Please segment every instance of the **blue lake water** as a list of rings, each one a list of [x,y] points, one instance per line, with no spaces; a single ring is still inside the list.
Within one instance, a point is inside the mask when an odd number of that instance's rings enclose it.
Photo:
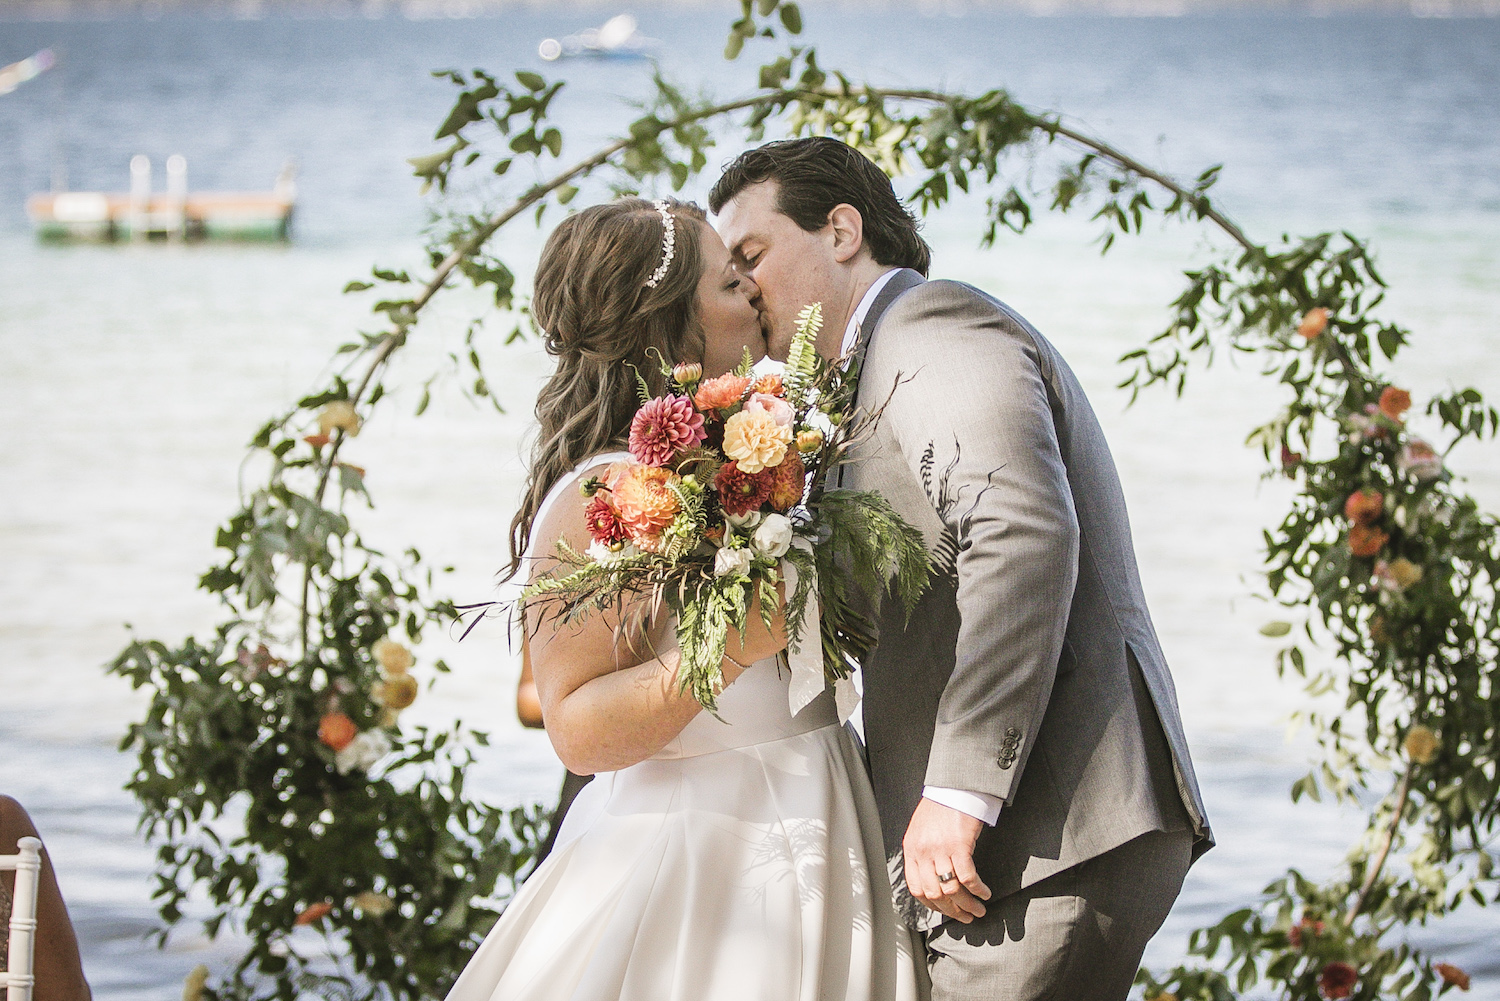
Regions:
[[[418,267],[429,212],[403,160],[426,151],[452,94],[429,70],[535,68],[571,81],[557,103],[573,158],[621,128],[650,81],[646,63],[541,63],[535,45],[603,19],[596,10],[560,8],[472,19],[163,17],[47,22],[0,18],[0,66],[51,45],[63,64],[0,101],[0,789],[27,802],[47,838],[82,937],[90,980],[103,1001],[172,998],[192,965],[232,958],[234,942],[207,943],[187,928],[161,953],[141,940],[152,926],[150,849],[135,836],[133,803],[120,790],[131,764],[113,748],[143,702],[100,670],[126,640],[123,623],[170,642],[212,626],[216,609],[192,584],[210,560],[214,527],[233,507],[243,443],[265,416],[317,383],[335,346],[369,321],[365,304],[338,291],[376,263]],[[1182,177],[1225,162],[1220,201],[1257,236],[1346,228],[1372,240],[1392,286],[1387,311],[1416,332],[1395,377],[1420,394],[1467,383],[1500,395],[1500,20],[1222,15],[1174,18],[936,16],[812,7],[806,22],[825,64],[875,82],[972,90],[1004,86]],[[1148,958],[1159,966],[1180,956],[1187,931],[1241,904],[1288,865],[1326,873],[1360,829],[1357,813],[1286,799],[1308,752],[1282,725],[1304,697],[1273,675],[1274,643],[1256,632],[1275,613],[1256,597],[1257,544],[1286,499],[1242,441],[1276,406],[1274,387],[1227,363],[1198,374],[1182,401],[1154,394],[1127,411],[1114,358],[1160,328],[1186,268],[1210,251],[1193,229],[1155,229],[1100,259],[1084,222],[1047,220],[1032,234],[977,251],[976,202],[965,202],[928,220],[938,274],[973,281],[1013,303],[1062,348],[1091,392],[1120,462],[1150,600],[1178,686],[1220,846],[1200,863]],[[439,371],[483,298],[458,289],[437,302],[392,380],[398,399],[351,446],[380,505],[360,518],[369,539],[456,565],[448,589],[461,600],[489,597],[518,488],[526,417],[546,363],[534,346],[498,347],[508,326],[497,320],[485,338],[508,414],[499,417],[446,391],[421,420],[410,417],[424,378]],[[267,189],[286,158],[298,161],[300,196],[294,241],[286,247],[42,247],[31,239],[22,204],[61,172],[74,189],[123,190],[131,155],[186,155],[193,189]],[[510,713],[516,667],[500,636],[482,630],[463,643],[436,636],[418,653],[456,668],[409,713],[414,722],[462,718],[496,733],[470,784],[503,802],[550,797],[560,773],[543,736],[520,730]],[[719,55],[728,16],[716,10],[637,8],[642,32],[662,40],[661,67],[671,78],[727,98],[749,89],[754,64],[725,64]],[[1475,975],[1473,997],[1500,999],[1500,914],[1473,910],[1416,933],[1415,939]],[[1453,463],[1491,510],[1500,509],[1500,453],[1487,444],[1456,452]],[[523,230],[501,236],[498,249],[524,273],[541,237]]]

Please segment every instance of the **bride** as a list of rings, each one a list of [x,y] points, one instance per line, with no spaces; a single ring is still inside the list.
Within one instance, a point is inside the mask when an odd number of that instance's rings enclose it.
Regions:
[[[455,984],[447,1001],[914,1001],[922,979],[909,934],[893,909],[872,795],[857,749],[837,719],[828,690],[794,717],[788,712],[788,671],[778,669],[778,654],[786,645],[783,621],[770,631],[753,614],[745,635],[730,634],[718,720],[677,689],[673,622],[649,607],[566,626],[529,607],[526,651],[553,746],[570,771],[595,776],[568,811],[551,854],[522,887]],[[729,371],[747,348],[765,354],[752,284],[732,268],[729,254],[696,205],[668,200],[625,199],[583,210],[562,222],[548,240],[537,271],[532,309],[558,367],[536,404],[540,427],[524,501],[511,529],[512,571],[526,565],[535,579],[559,537],[583,551],[589,542],[579,484],[622,458],[637,400],[637,372],[656,396],[667,391],[655,353],[672,362],[702,363],[706,378]]]

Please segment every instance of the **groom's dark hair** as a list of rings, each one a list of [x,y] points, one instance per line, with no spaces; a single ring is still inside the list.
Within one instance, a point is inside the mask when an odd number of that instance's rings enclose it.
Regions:
[[[777,209],[809,233],[826,227],[831,210],[839,204],[849,204],[859,211],[863,221],[863,238],[877,264],[910,268],[926,275],[930,267],[931,247],[919,236],[917,220],[897,197],[887,176],[876,164],[849,145],[826,136],[775,141],[741,154],[727,166],[709,195],[710,209],[716,214],[746,187],[770,180],[777,182]]]

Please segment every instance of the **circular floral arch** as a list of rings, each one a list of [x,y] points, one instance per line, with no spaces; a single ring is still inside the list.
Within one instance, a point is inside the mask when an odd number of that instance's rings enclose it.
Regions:
[[[541,176],[492,215],[456,219],[430,245],[427,276],[378,269],[345,291],[373,294],[382,329],[347,345],[329,385],[266,422],[251,442],[269,470],[217,533],[223,557],[199,582],[223,599],[224,619],[209,640],[132,641],[110,668],[153,695],[146,717],[125,738],[140,760],[129,788],[141,804],[143,828],[159,843],[160,912],[170,928],[196,891],[210,900],[210,935],[227,919],[243,923],[252,942],[240,966],[209,988],[201,970],[192,983],[216,998],[284,997],[337,987],[359,997],[441,997],[535,856],[541,809],[503,810],[465,795],[463,774],[484,736],[466,728],[403,730],[398,714],[415,696],[410,647],[429,627],[457,622],[463,610],[438,594],[414,551],[397,560],[363,546],[349,512],[366,495],[362,472],[338,456],[383,398],[389,362],[420,330],[422,310],[451,283],[469,281],[517,319],[510,340],[529,336],[530,320],[510,269],[487,248],[500,229],[567,205],[587,178],[623,192],[666,182],[676,190],[704,169],[716,129],[734,128],[753,142],[773,124],[790,135],[835,135],[915,184],[910,200],[924,215],[958,192],[984,191],[986,246],[1004,229],[1024,234],[1038,211],[1090,213],[1105,249],[1157,217],[1207,227],[1227,250],[1190,272],[1163,331],[1121,359],[1132,396],[1160,384],[1181,392],[1194,361],[1225,349],[1252,355],[1283,392],[1283,406],[1253,433],[1273,474],[1295,481],[1288,514],[1265,534],[1265,594],[1288,611],[1262,631],[1285,640],[1277,664],[1344,698],[1344,713],[1313,717],[1324,757],[1290,792],[1375,800],[1365,832],[1333,879],[1316,884],[1292,869],[1257,899],[1190,937],[1190,965],[1140,976],[1148,997],[1230,999],[1260,983],[1291,998],[1425,998],[1468,977],[1405,946],[1399,928],[1500,893],[1488,844],[1499,824],[1500,525],[1457,487],[1443,460],[1458,441],[1495,436],[1500,416],[1471,388],[1426,400],[1447,438],[1429,443],[1408,432],[1411,396],[1382,371],[1406,345],[1407,331],[1374,315],[1385,289],[1364,243],[1344,232],[1260,245],[1213,203],[1217,166],[1184,183],[996,89],[979,95],[858,85],[819,64],[793,2],[743,0],[725,49],[731,60],[756,36],[785,48],[759,68],[759,89],[735,102],[694,101],[658,76],[652,101],[621,137],[574,164],[561,162],[562,136],[548,109],[564,83],[521,70],[511,82],[483,72],[446,74],[459,94],[435,136],[442,149],[411,161],[415,174],[442,191],[458,175]],[[344,974],[315,973],[289,934],[304,924],[322,928]],[[465,349],[477,396],[490,393],[471,327]],[[231,836],[213,823],[231,812],[246,818]],[[1316,668],[1303,648],[1324,650]]]

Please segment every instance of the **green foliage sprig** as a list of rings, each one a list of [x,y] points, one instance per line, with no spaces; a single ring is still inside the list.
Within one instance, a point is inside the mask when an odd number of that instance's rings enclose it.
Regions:
[[[441,73],[460,91],[434,136],[441,148],[410,162],[424,185],[446,193],[461,177],[497,198],[494,211],[452,215],[432,233],[425,277],[381,268],[346,289],[370,297],[382,328],[340,348],[343,363],[325,388],[265,425],[251,447],[268,472],[219,534],[226,557],[200,583],[224,599],[226,617],[208,643],[132,641],[113,669],[153,692],[147,715],[125,738],[141,761],[131,787],[141,803],[143,827],[160,842],[162,919],[178,923],[191,892],[209,897],[208,931],[242,921],[254,944],[239,969],[212,997],[289,997],[339,984],[353,997],[439,997],[493,917],[494,901],[529,860],[537,814],[499,811],[466,798],[461,775],[480,736],[466,729],[403,734],[371,694],[387,679],[371,654],[377,642],[450,622],[454,607],[435,595],[417,557],[395,562],[360,543],[349,503],[366,500],[361,473],[339,459],[342,446],[385,395],[390,358],[408,343],[426,306],[457,277],[488,291],[514,342],[532,329],[513,271],[487,248],[491,237],[515,220],[565,208],[591,179],[617,194],[665,183],[677,191],[705,168],[718,131],[729,127],[754,142],[771,130],[837,135],[892,173],[923,213],[984,189],[983,244],[1026,231],[1041,212],[1089,212],[1103,252],[1156,218],[1202,224],[1229,249],[1188,276],[1166,331],[1124,359],[1131,394],[1157,384],[1182,390],[1193,361],[1226,349],[1258,358],[1288,394],[1285,408],[1252,436],[1299,488],[1285,521],[1267,534],[1267,595],[1290,610],[1269,632],[1300,637],[1281,658],[1314,691],[1343,699],[1343,712],[1311,716],[1326,757],[1293,795],[1357,795],[1388,774],[1390,786],[1341,874],[1321,885],[1292,870],[1259,899],[1191,937],[1197,965],[1142,978],[1149,997],[1229,999],[1252,989],[1290,997],[1428,998],[1458,975],[1402,943],[1403,927],[1495,896],[1496,769],[1497,527],[1446,473],[1428,477],[1405,416],[1380,411],[1390,379],[1376,370],[1407,342],[1408,332],[1375,316],[1384,287],[1365,245],[1351,234],[1323,234],[1270,246],[1255,243],[1212,202],[1218,166],[1181,183],[1053,114],[1030,110],[999,89],[976,95],[864,85],[820,64],[814,47],[791,42],[803,29],[800,9],[778,0],[743,0],[725,49],[731,60],[753,45],[778,48],[755,72],[754,91],[730,102],[691,98],[657,75],[652,97],[618,139],[569,164],[554,112],[564,85],[535,74]],[[1475,389],[1438,396],[1421,412],[1442,441],[1437,462],[1461,439],[1494,437],[1498,417]],[[316,730],[334,702],[356,729],[382,733],[392,748],[384,762],[345,771]],[[342,973],[321,981],[290,930],[311,913]],[[452,353],[472,369],[471,395],[495,400],[481,360],[486,325],[476,321]],[[1360,556],[1351,544],[1350,496],[1379,492],[1380,504],[1353,508],[1361,519]]]

